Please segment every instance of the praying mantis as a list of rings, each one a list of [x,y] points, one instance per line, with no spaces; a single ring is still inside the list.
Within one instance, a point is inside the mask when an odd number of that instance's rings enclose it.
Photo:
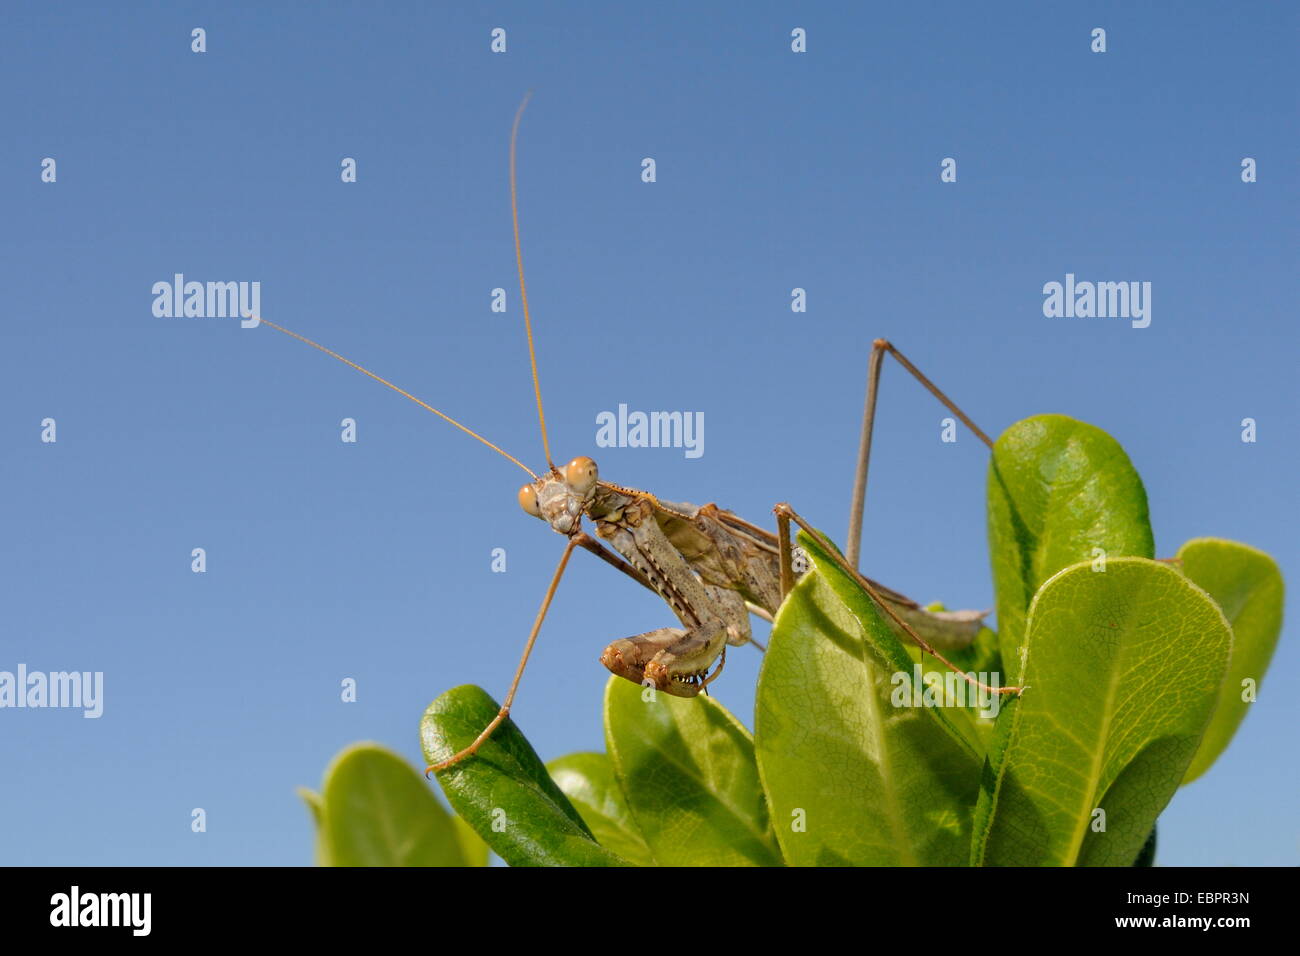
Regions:
[[[864,590],[896,631],[985,693],[1019,694],[1019,687],[988,687],[950,662],[941,652],[967,646],[980,631],[986,611],[931,611],[862,575],[857,569],[878,387],[885,355],[891,355],[991,449],[991,439],[888,340],[875,339],[868,359],[867,388],[845,556],[786,502],[773,507],[778,529],[774,534],[714,504],[698,506],[664,501],[651,493],[602,481],[595,461],[582,455],[557,468],[551,456],[525,280],[519,222],[516,168],[519,128],[529,97],[517,109],[511,131],[509,173],[515,252],[537,412],[547,469],[540,475],[478,433],[377,374],[314,341],[259,316],[247,316],[255,326],[263,324],[331,356],[430,411],[523,469],[532,479],[517,492],[520,508],[566,538],[566,544],[535,618],[511,684],[497,714],[468,747],[426,769],[426,773],[442,771],[473,755],[509,714],[534,645],[574,548],[581,547],[661,596],[682,626],[664,627],[609,643],[599,660],[612,674],[676,697],[694,698],[720,676],[728,647],[752,643],[749,614],[771,620],[796,581],[790,524],[797,525]],[[583,518],[593,523],[596,539],[583,530]]]

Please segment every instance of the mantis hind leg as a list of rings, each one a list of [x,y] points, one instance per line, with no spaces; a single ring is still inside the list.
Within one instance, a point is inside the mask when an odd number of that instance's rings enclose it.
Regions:
[[[886,619],[894,628],[927,654],[935,658],[974,687],[986,693],[1000,694],[1021,693],[1022,687],[989,687],[951,662],[908,622],[904,613],[880,586],[866,578],[838,552],[832,544],[803,518],[787,503],[780,503],[773,508],[778,521],[779,556],[784,597],[788,592],[784,585],[787,580],[793,582],[790,524],[795,523],[814,540],[822,551],[867,594]],[[957,622],[968,628],[970,622]]]
[[[859,454],[851,503],[846,557],[849,564],[856,570],[860,565],[861,540],[868,472],[879,383],[884,356],[890,353],[915,378],[956,416],[988,447],[992,448],[992,442],[985,433],[974,424],[972,420],[927,377],[886,339],[876,339],[873,343],[868,364],[866,397],[861,432]]]

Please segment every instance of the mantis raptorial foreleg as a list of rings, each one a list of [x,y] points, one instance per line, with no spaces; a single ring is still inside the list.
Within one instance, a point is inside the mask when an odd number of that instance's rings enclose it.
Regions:
[[[658,593],[652,583],[632,565],[617,554],[601,546],[587,534],[581,533],[574,537],[574,543],[583,548],[623,573],[652,592]],[[732,593],[706,585],[706,591],[714,600],[725,601],[744,607],[745,611],[763,618],[770,623],[773,615],[766,609],[745,601]],[[755,639],[751,632],[747,642],[760,651],[766,651],[765,645]]]
[[[648,579],[638,571],[629,563],[618,555],[603,547],[584,532],[574,536],[574,543],[583,548],[653,592],[655,589]]]
[[[611,672],[644,685],[674,693],[679,683],[692,696],[717,678],[725,664],[726,628],[718,621],[709,621],[688,630],[680,628],[662,628],[610,642],[600,660]],[[656,675],[668,673],[672,669],[696,661],[705,662],[700,670],[687,677],[667,678],[668,686],[660,688]],[[720,662],[710,675],[707,671],[714,661]]]
[[[601,663],[612,672],[634,682],[647,684],[675,696],[693,696],[718,676],[723,663],[710,675],[709,670],[715,660],[725,661],[725,646],[749,641],[748,613],[743,598],[735,592],[703,582],[680,552],[672,544],[657,521],[656,506],[647,497],[620,501],[618,508],[597,519],[597,534],[610,542],[636,572],[646,579],[680,619],[683,628],[664,628],[612,642],[601,656]]]

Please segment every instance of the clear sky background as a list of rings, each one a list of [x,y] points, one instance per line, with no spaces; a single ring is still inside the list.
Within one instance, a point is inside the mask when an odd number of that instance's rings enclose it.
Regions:
[[[678,500],[715,501],[765,525],[781,499],[839,536],[845,527],[869,341],[887,335],[992,434],[1033,413],[1062,412],[1101,426],[1122,442],[1145,480],[1160,556],[1194,536],[1222,535],[1268,550],[1296,588],[1297,24],[1295,4],[573,4],[7,3],[0,32],[0,270],[8,303],[0,330],[1,669],[104,671],[106,703],[99,721],[72,711],[0,710],[0,862],[27,864],[308,864],[312,829],[294,786],[317,786],[330,757],[354,740],[376,739],[420,763],[416,725],[427,702],[467,681],[502,695],[563,542],[515,504],[523,472],[402,398],[282,335],[229,320],[154,318],[150,286],[172,278],[261,281],[263,314],[371,367],[543,468],[515,281],[506,169],[510,121],[524,92],[535,89],[520,147],[521,218],[542,377],[556,459],[593,454],[605,478]],[[969,435],[940,443],[941,408],[894,365],[885,369],[863,561],[868,574],[915,597],[967,608],[993,605],[984,518],[986,450]],[[1296,817],[1297,633],[1289,623],[1263,689],[1230,750],[1204,779],[1179,792],[1160,820],[1161,864],[1300,863]],[[602,747],[600,651],[609,640],[675,622],[661,601],[580,553],[555,601],[514,715],[543,757]],[[1043,317],[1041,288],[1065,277],[1152,282],[1153,323]],[[595,415],[619,407],[705,412],[705,450],[596,448]],[[733,653],[716,695],[750,725],[758,653]],[[489,53],[489,31],[508,30],[508,53]],[[808,30],[808,53],[790,53],[791,28]],[[958,183],[939,182],[942,158],[957,158]],[[359,182],[340,182],[342,157],[357,158]],[[492,288],[508,289],[508,313],[489,311]],[[206,28],[208,53],[190,52],[191,28]],[[40,443],[44,417],[58,420],[58,444]],[[1240,442],[1242,418],[1258,420],[1258,443]],[[340,703],[342,678],[357,679],[359,701]],[[342,418],[358,421],[358,443],[339,441]],[[58,160],[58,183],[39,181],[45,156]],[[1108,30],[1108,53],[1088,50],[1096,26]],[[1258,160],[1258,183],[1240,182],[1245,156]],[[807,289],[808,312],[791,313],[792,288]],[[207,549],[207,573],[190,572],[194,547]],[[193,807],[206,809],[207,833],[190,832]],[[645,156],[658,161],[658,182],[640,181]],[[507,549],[508,572],[489,569],[495,547]]]

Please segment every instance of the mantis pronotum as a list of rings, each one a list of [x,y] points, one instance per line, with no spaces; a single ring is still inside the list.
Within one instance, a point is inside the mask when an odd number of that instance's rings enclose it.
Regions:
[[[711,503],[700,507],[663,501],[650,493],[602,481],[594,460],[579,456],[560,469],[551,458],[531,325],[520,238],[516,177],[517,138],[527,96],[515,115],[511,133],[509,170],[513,227],[522,306],[540,429],[548,469],[541,476],[483,436],[399,387],[324,346],[260,317],[251,318],[332,356],[429,410],[522,468],[532,479],[519,490],[520,507],[566,537],[566,545],[535,619],[513,680],[497,715],[468,747],[425,772],[442,770],[472,755],[509,714],[523,672],[574,547],[582,547],[662,596],[679,620],[681,628],[667,627],[611,642],[600,659],[613,674],[679,697],[695,697],[720,675],[728,647],[752,642],[748,614],[771,620],[794,584],[790,523],[798,524],[869,595],[896,630],[978,688],[990,693],[1019,693],[1016,687],[988,688],[950,663],[940,650],[967,646],[981,629],[983,612],[933,612],[861,575],[857,569],[876,398],[884,355],[890,354],[991,448],[991,440],[941,391],[886,340],[875,340],[869,358],[867,393],[850,520],[847,556],[843,556],[786,503],[775,505],[779,533],[773,534]],[[612,551],[582,530],[585,516]]]

